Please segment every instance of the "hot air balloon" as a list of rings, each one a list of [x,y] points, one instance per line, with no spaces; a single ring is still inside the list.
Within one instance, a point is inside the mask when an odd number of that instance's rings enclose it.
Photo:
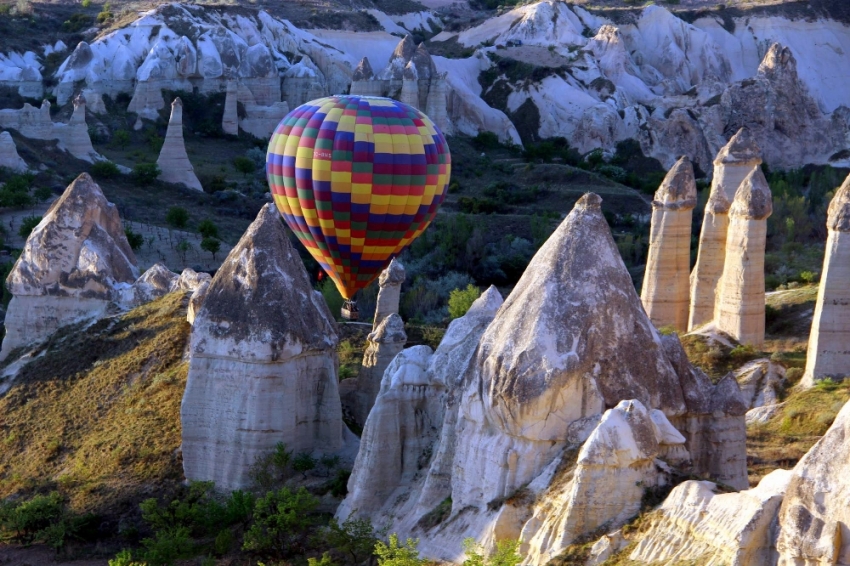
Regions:
[[[346,301],[342,314],[347,318],[356,318],[355,293],[373,281],[392,260],[427,228],[445,197],[450,177],[450,152],[444,136],[428,117],[411,106],[387,98],[346,95],[338,95],[315,100],[299,106],[282,119],[271,138],[267,154],[267,175],[270,188],[283,219],[332,280]]]

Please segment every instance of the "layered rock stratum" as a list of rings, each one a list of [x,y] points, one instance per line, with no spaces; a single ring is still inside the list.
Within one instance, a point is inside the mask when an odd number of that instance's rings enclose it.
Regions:
[[[250,485],[250,467],[280,442],[296,453],[309,452],[317,455],[339,453],[352,438],[343,424],[337,381],[337,326],[321,295],[312,288],[303,265],[273,204],[268,204],[261,211],[211,281],[202,304],[193,321],[189,374],[181,409],[184,472],[188,479],[214,481],[221,489],[239,489]]]
[[[7,288],[13,295],[5,319],[6,333],[0,354],[3,360],[16,348],[44,340],[59,328],[77,321],[99,318],[113,302],[120,301],[124,289],[138,278],[135,256],[127,241],[117,208],[105,198],[100,188],[87,173],[83,173],[69,185],[60,198],[55,201],[27,239],[23,249],[6,281]]]

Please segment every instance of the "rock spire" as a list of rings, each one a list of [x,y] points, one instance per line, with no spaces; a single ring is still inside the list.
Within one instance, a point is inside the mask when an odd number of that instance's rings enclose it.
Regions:
[[[697,261],[691,276],[690,306],[688,330],[692,330],[714,320],[717,287],[723,271],[728,225],[728,212],[740,184],[753,169],[761,164],[761,152],[749,129],[741,128],[719,152],[714,162],[714,171],[709,199],[706,206],[699,244]]]
[[[379,285],[379,289],[373,325],[373,331],[375,331],[380,323],[388,316],[399,311],[399,306],[401,287],[405,279],[405,269],[402,263],[397,259],[393,259],[388,267],[382,271],[378,281]]]
[[[336,373],[337,326],[323,299],[311,286],[303,264],[290,243],[288,235],[273,204],[266,205],[219,269],[193,322],[189,375],[181,409],[184,473],[189,480],[212,480],[222,489],[245,488],[249,482],[249,471],[254,462],[281,442],[296,452],[339,453],[345,442]]]
[[[729,212],[729,224],[723,273],[718,286],[718,296],[714,319],[718,329],[725,332],[741,343],[760,347],[764,342],[765,320],[764,257],[766,241],[767,219],[772,212],[772,198],[769,186],[760,168],[754,168],[741,184]]]
[[[27,171],[28,167],[24,160],[18,154],[14,140],[9,132],[5,131],[0,134],[0,167],[4,167],[16,172],[22,172]]]
[[[826,378],[843,379],[850,375],[850,290],[850,177],[848,177],[836,193],[829,207],[827,223],[828,233],[824,262],[808,346],[807,363],[802,382],[805,386],[813,386],[816,381]]]
[[[691,224],[697,196],[693,168],[689,159],[684,155],[676,163],[667,175],[654,197],[648,257],[641,296],[642,303],[650,319],[656,327],[671,326],[681,332],[687,332],[689,307],[689,283]]]
[[[238,92],[238,86],[235,80],[232,79],[227,81],[223,116],[222,121],[222,128],[225,134],[237,136],[239,132],[238,115],[238,106],[237,102]]]
[[[166,135],[157,163],[161,171],[159,178],[164,181],[182,185],[195,190],[204,191],[195,173],[186,151],[183,136],[183,124],[182,119],[183,107],[181,99],[177,96],[172,103],[172,109]]]
[[[6,317],[6,336],[3,342],[0,359],[4,359],[12,349],[45,339],[60,327],[81,320],[96,318],[105,312],[110,303],[120,299],[122,286],[132,284],[138,277],[135,256],[127,241],[117,207],[107,201],[100,188],[87,173],[82,173],[53,204],[27,239],[22,252],[5,283],[13,296]]]

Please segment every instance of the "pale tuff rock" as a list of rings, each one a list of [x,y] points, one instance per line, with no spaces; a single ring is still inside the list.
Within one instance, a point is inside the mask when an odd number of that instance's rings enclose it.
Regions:
[[[184,268],[180,275],[174,283],[172,290],[180,290],[188,292],[193,292],[205,283],[211,282],[212,278],[210,274],[203,272],[197,272],[190,268]]]
[[[85,118],[85,101],[79,96],[74,102],[74,112],[68,123],[52,122],[50,114],[50,105],[49,101],[44,101],[40,107],[36,108],[27,103],[20,110],[6,109],[0,110],[0,128],[17,130],[21,135],[27,138],[42,140],[56,140],[60,148],[67,151],[75,157],[90,163],[103,158],[93,150]]]
[[[735,380],[727,379],[714,386],[703,373],[691,367],[676,335],[660,337],[645,314],[601,212],[599,196],[587,194],[536,255],[505,304],[491,288],[463,318],[454,322],[428,364],[427,385],[436,393],[445,387],[445,401],[420,413],[420,422],[435,423],[439,441],[424,445],[412,439],[417,448],[426,447],[415,459],[430,459],[427,474],[380,487],[382,496],[375,499],[369,473],[384,442],[375,417],[382,410],[392,415],[408,409],[383,409],[384,387],[390,379],[388,370],[365,431],[361,453],[349,484],[349,492],[336,517],[365,516],[401,535],[420,537],[420,551],[429,558],[460,562],[463,538],[471,537],[488,547],[505,538],[520,539],[530,563],[544,562],[576,538],[607,522],[616,523],[632,513],[643,493],[636,482],[653,486],[667,465],[657,459],[683,466],[686,470],[740,486],[746,486],[745,406]],[[439,507],[449,517],[434,526],[429,514]],[[391,426],[387,438],[408,438]],[[415,455],[405,453],[403,463],[408,464]],[[584,443],[580,466],[575,462]],[[627,421],[628,430],[615,424]]]
[[[478,340],[502,303],[502,299],[495,287],[491,287],[474,302],[465,316],[452,321],[438,349],[432,354],[429,348],[420,346],[404,350],[395,358],[384,373],[379,394],[363,432],[361,447],[349,483],[349,493],[337,511],[337,517],[342,521],[352,514],[370,517],[377,525],[378,517],[390,519],[399,500],[391,495],[407,493],[402,506],[422,511],[409,513],[413,522],[451,494],[451,467],[455,437],[454,425],[457,417],[460,383],[468,371]],[[431,452],[438,451],[425,478],[401,472],[398,450],[404,451],[404,463],[428,464]],[[385,463],[387,447],[385,438],[394,438],[395,445]],[[383,466],[389,466],[390,475],[375,470],[383,470]],[[380,476],[380,482],[372,482],[375,475]],[[408,450],[408,446],[416,447],[418,451]]]
[[[373,331],[375,331],[380,323],[388,316],[394,313],[398,313],[401,289],[401,287],[405,279],[405,270],[403,264],[397,259],[393,259],[388,267],[383,270],[379,278],[379,288],[373,325]]]
[[[357,378],[344,379],[339,386],[344,415],[361,428],[364,426],[377,397],[386,370],[390,363],[403,348],[407,340],[403,322],[399,314],[391,313],[383,319],[374,331],[367,336],[367,348],[364,353],[362,368]]]
[[[0,134],[0,166],[16,172],[24,172],[28,170],[26,162],[18,155],[16,146],[10,133],[5,131]]]
[[[671,326],[681,332],[687,331],[689,307],[690,240],[693,210],[696,205],[696,187],[692,165],[687,157],[683,156],[669,172],[654,197],[649,249],[641,296],[642,303],[651,321],[657,328]]]
[[[233,79],[227,82],[226,97],[224,107],[224,112],[222,120],[222,128],[225,133],[231,135],[238,135],[238,130],[239,126],[238,122],[237,101],[237,84]]]
[[[750,410],[778,404],[785,382],[785,367],[772,362],[768,359],[759,359],[751,361],[733,372],[734,377],[738,384]],[[748,411],[747,419],[749,422],[750,416]]]
[[[766,241],[767,219],[772,212],[772,198],[769,186],[760,168],[755,168],[745,179],[738,189],[729,214],[730,219],[726,245],[724,268],[718,287],[718,296],[715,314],[717,329],[726,333],[741,343],[760,347],[764,340],[765,318],[764,256]]]
[[[162,81],[140,80],[136,82],[132,98],[128,106],[127,111],[138,115],[139,119],[136,124],[141,124],[140,119],[143,118],[153,121],[157,119],[159,111],[165,107],[165,102],[162,92],[163,88]]]
[[[255,461],[283,441],[291,451],[324,454],[340,452],[346,440],[337,386],[335,349],[338,340],[336,324],[321,296],[312,289],[306,272],[273,204],[266,205],[219,269],[193,322],[189,375],[181,409],[184,473],[189,480],[212,480],[222,489],[245,488],[249,482],[248,472]]]
[[[525,525],[521,534],[523,549],[527,548],[525,564],[544,564],[556,557],[580,535],[592,532],[604,526],[616,526],[624,524],[640,510],[644,490],[665,482],[663,467],[656,465],[655,458],[660,455],[660,443],[682,445],[686,439],[674,429],[659,410],[652,413],[637,400],[620,401],[616,407],[605,412],[599,423],[581,447],[570,475],[570,462],[561,462],[563,478],[553,479],[551,489],[537,496],[540,504],[535,505],[532,516]],[[569,458],[568,451],[561,459]]]
[[[824,262],[808,346],[807,363],[802,381],[803,387],[811,387],[819,380],[826,378],[843,379],[850,375],[850,284],[850,176],[836,193],[829,207],[827,224],[828,236]]]
[[[88,88],[90,89],[82,89],[82,95],[89,111],[93,112],[95,114],[104,114],[107,112],[105,104],[102,97],[102,93],[96,90]]]
[[[705,481],[687,481],[674,488],[651,520],[651,527],[641,538],[629,557],[632,561],[670,566],[696,560],[708,566],[738,566],[765,565],[773,563],[773,541],[772,524],[791,480],[792,472],[785,470],[777,470],[764,477],[757,487],[736,493],[717,493],[715,484]]]
[[[369,61],[368,57],[362,58],[357,67],[356,67],[352,76],[352,82],[370,80],[374,79],[374,72]]]
[[[209,290],[211,281],[203,281],[191,294],[187,310],[187,322],[193,325],[197,316]]]
[[[149,302],[165,295],[173,290],[178,279],[178,275],[169,270],[166,266],[161,263],[156,263],[139,277],[133,284],[130,290],[129,303],[133,306]]]
[[[82,319],[96,318],[106,310],[110,302],[120,300],[122,287],[133,283],[138,276],[135,257],[127,241],[117,208],[107,201],[100,189],[87,173],[82,173],[53,204],[28,238],[21,254],[6,281],[7,288],[13,295],[5,321],[6,333],[0,358],[5,358],[12,349],[45,339],[60,327]]]
[[[172,103],[172,109],[165,138],[157,163],[161,171],[159,179],[171,183],[180,184],[195,190],[204,191],[196,175],[186,152],[183,137],[182,102],[178,96]]]
[[[719,152],[714,161],[714,172],[709,199],[706,208],[700,237],[697,261],[691,276],[691,300],[688,330],[692,330],[713,320],[717,297],[716,293],[725,261],[725,252],[728,229],[728,212],[737,190],[744,178],[756,167],[761,164],[760,149],[756,144],[749,129],[741,128]]]
[[[779,513],[779,534],[776,546],[779,556],[778,566],[815,566],[830,564],[842,566],[850,563],[850,480],[850,403],[846,403],[829,430],[800,461],[793,470],[791,481]]]

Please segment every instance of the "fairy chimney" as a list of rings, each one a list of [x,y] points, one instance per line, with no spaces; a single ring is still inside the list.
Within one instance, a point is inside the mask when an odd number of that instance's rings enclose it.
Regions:
[[[200,191],[204,191],[195,173],[186,151],[183,136],[182,112],[183,108],[181,99],[177,96],[172,103],[172,110],[165,139],[157,163],[161,171],[159,179],[169,183],[182,184],[189,188]]]
[[[642,287],[641,300],[650,319],[656,327],[671,326],[681,332],[686,332],[688,323],[689,297],[690,241],[693,210],[696,204],[696,186],[692,164],[687,156],[682,156],[667,175],[654,197],[648,258]]]

